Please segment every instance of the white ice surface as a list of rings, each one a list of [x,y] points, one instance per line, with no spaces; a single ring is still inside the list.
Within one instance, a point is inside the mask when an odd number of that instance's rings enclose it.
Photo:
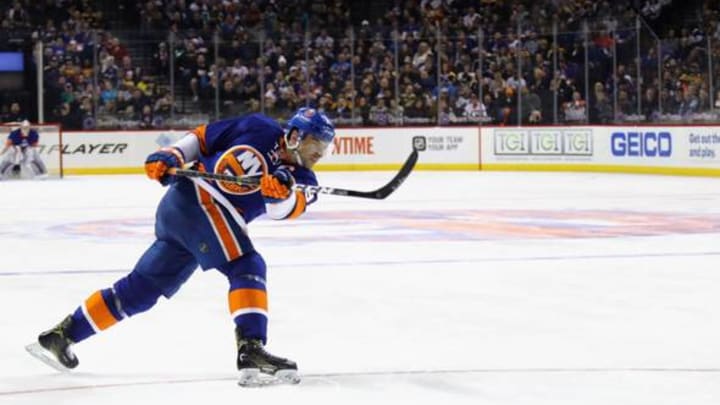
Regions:
[[[415,172],[398,191],[383,202],[325,195],[304,219],[290,223],[259,220],[249,225],[254,243],[267,260],[271,311],[269,351],[297,360],[305,380],[299,385],[246,390],[235,385],[233,325],[227,312],[225,279],[218,271],[197,272],[175,297],[76,346],[81,366],[70,374],[59,374],[26,354],[22,347],[65,316],[92,292],[106,287],[129,271],[152,239],[154,209],[165,189],[141,176],[70,177],[63,180],[0,182],[0,405],[9,404],[351,404],[598,404],[720,404],[720,179],[592,174],[535,173]],[[389,179],[393,173],[319,173],[323,185],[372,190]]]

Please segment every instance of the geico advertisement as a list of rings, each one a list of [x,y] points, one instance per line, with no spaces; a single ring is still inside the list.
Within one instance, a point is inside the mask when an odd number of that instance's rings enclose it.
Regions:
[[[551,127],[531,128],[482,128],[482,153],[483,163],[523,161],[547,162],[558,161],[593,161],[594,149],[593,129],[584,127],[571,128]]]
[[[615,158],[637,158],[669,160],[673,154],[673,136],[672,132],[666,129],[646,128],[625,128],[620,127],[611,129],[609,140],[610,153]]]
[[[614,163],[677,167],[711,167],[720,166],[720,127],[715,126],[681,127],[619,127],[603,128],[603,154]]]
[[[422,152],[419,164],[433,163],[440,164],[462,164],[477,165],[479,160],[478,151],[479,144],[478,137],[478,130],[474,128],[428,128],[389,128],[367,129],[338,129],[330,153],[318,164],[318,168],[322,169],[324,165],[352,164],[356,165],[371,164],[401,164],[412,150],[413,138],[419,136],[426,139],[426,150]]]
[[[704,127],[691,127],[687,129],[685,133],[681,135],[681,144],[682,152],[691,163],[704,165],[708,164],[714,166],[720,165],[720,127],[716,126],[712,127],[702,126]]]

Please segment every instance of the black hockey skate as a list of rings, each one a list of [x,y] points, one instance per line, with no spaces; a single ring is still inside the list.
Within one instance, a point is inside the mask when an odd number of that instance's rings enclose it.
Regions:
[[[296,363],[290,360],[272,355],[265,350],[262,341],[255,339],[244,339],[240,330],[236,328],[236,337],[238,350],[237,363],[237,367],[240,372],[240,379],[237,384],[246,387],[254,387],[278,384],[297,384],[301,381],[297,373],[297,367]]]
[[[69,314],[63,321],[53,328],[41,333],[38,338],[38,342],[26,346],[26,350],[32,355],[48,365],[60,371],[68,371],[76,367],[80,363],[70,347],[74,342],[67,336],[67,332],[72,323],[72,319]]]

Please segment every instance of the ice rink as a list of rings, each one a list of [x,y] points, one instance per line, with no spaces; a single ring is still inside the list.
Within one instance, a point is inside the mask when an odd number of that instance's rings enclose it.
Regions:
[[[575,173],[418,172],[413,173],[400,189],[383,202],[325,195],[301,220],[283,223],[262,219],[250,224],[251,238],[268,263],[270,307],[269,351],[296,360],[305,379],[300,385],[250,389],[237,387],[233,327],[227,308],[227,280],[216,271],[197,272],[172,300],[161,300],[156,307],[74,347],[81,363],[77,371],[61,375],[29,356],[23,349],[41,331],[54,325],[93,292],[106,287],[129,271],[151,241],[155,206],[165,189],[141,176],[69,177],[63,180],[0,182],[0,333],[0,405],[194,404],[437,404],[718,405],[720,395],[720,179]],[[377,188],[393,176],[389,172],[355,173],[320,172],[322,184],[364,190]]]

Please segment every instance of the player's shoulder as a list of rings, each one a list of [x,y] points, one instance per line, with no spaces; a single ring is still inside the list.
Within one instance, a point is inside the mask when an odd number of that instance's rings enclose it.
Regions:
[[[257,128],[262,128],[269,131],[278,132],[278,131],[282,132],[282,128],[277,121],[270,117],[266,115],[259,113],[253,113],[244,117],[248,123]]]
[[[242,116],[227,118],[216,122],[219,123],[236,123],[234,124],[243,123],[247,124],[251,123],[257,125],[265,125],[280,128],[279,124],[275,120],[268,116],[264,114],[260,113],[250,113]]]

